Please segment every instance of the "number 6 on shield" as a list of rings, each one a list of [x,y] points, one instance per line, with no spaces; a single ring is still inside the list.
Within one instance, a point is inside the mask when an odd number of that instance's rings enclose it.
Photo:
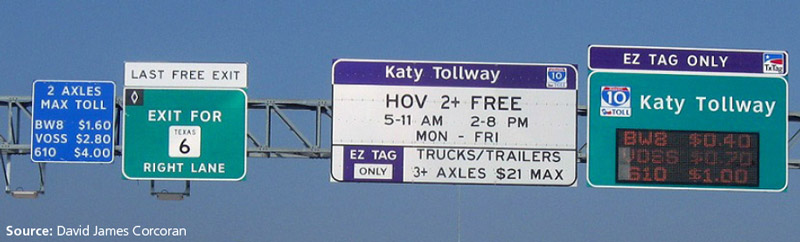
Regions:
[[[200,156],[201,148],[201,126],[170,126],[169,131],[169,157],[178,158],[196,158]]]

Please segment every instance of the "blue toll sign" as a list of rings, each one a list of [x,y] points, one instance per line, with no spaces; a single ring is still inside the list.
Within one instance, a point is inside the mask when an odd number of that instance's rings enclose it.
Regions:
[[[33,162],[64,163],[113,163],[114,153],[115,127],[114,111],[116,88],[115,83],[110,81],[62,81],[38,80],[33,83],[31,158]]]

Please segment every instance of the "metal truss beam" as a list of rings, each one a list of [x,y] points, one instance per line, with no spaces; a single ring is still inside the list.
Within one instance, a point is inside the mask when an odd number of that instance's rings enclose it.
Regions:
[[[330,148],[322,148],[322,122],[325,115],[329,120],[332,116],[331,102],[327,100],[294,100],[272,99],[256,99],[248,101],[248,112],[266,112],[265,129],[265,140],[260,140],[248,129],[247,136],[248,142],[247,157],[266,158],[300,158],[323,159],[330,158],[331,154]],[[38,190],[11,189],[11,155],[18,156],[31,154],[30,135],[22,135],[22,123],[26,122],[30,125],[32,114],[30,110],[32,103],[31,97],[21,96],[0,96],[0,116],[5,115],[7,119],[7,129],[0,130],[0,160],[2,164],[5,186],[5,192],[17,198],[35,198],[44,193],[45,163],[38,164],[40,182]],[[287,128],[295,137],[300,148],[290,147],[275,147],[271,145],[273,131],[279,130],[282,126]],[[151,181],[150,194],[161,200],[181,200],[185,197],[190,195],[190,181],[185,181],[185,190],[181,192],[156,191],[155,181]],[[121,118],[123,114],[122,96],[115,101],[115,155],[120,157],[122,153],[121,140]],[[311,136],[303,132],[300,126],[296,125],[290,114],[295,112],[314,113],[314,132]],[[252,128],[259,124],[250,123]],[[273,120],[273,113],[277,118]],[[7,112],[2,112],[4,107]]]
[[[249,143],[247,150],[248,157],[267,158],[330,158],[330,148],[321,148],[322,132],[322,116],[332,118],[332,111],[331,102],[327,100],[293,100],[271,99],[248,100],[248,111],[263,110],[267,112],[267,119],[265,123],[266,133],[266,140],[260,140],[248,130],[247,135]],[[32,104],[31,97],[15,96],[0,96],[0,109],[6,108],[7,112],[0,111],[0,115],[4,115],[8,121],[6,132],[0,132],[0,152],[5,155],[30,155],[31,149],[27,136],[21,139],[20,130],[22,121],[30,123],[31,113],[29,109]],[[304,148],[280,147],[270,147],[271,132],[282,127],[273,124],[272,114],[276,114],[280,122],[292,132]],[[315,112],[315,131],[311,140],[301,130],[289,116],[288,114],[295,111],[310,112]],[[122,151],[121,142],[121,130],[122,100],[118,98],[115,105],[115,114],[117,118],[115,126],[116,139],[115,144],[115,155],[120,156]],[[23,119],[21,114],[25,114],[27,118]]]
[[[322,147],[322,117],[332,118],[332,103],[328,100],[300,100],[278,99],[250,99],[248,103],[248,112],[262,111],[266,113],[266,117],[264,121],[265,133],[265,140],[260,140],[248,130],[247,135],[248,141],[247,156],[258,158],[300,158],[323,159],[330,158],[331,152],[329,147]],[[30,153],[30,144],[20,142],[20,126],[22,113],[29,118],[24,119],[29,122],[31,114],[28,109],[31,104],[31,97],[21,96],[0,96],[0,108],[6,108],[8,112],[0,112],[5,115],[8,121],[6,133],[0,133],[0,151],[4,155],[24,155]],[[282,147],[275,147],[271,145],[273,131],[282,126],[274,124],[276,120],[289,130],[304,148]],[[304,133],[287,114],[288,112],[314,112],[315,131],[310,137]],[[117,136],[115,154],[121,156],[122,148],[120,144],[120,119],[117,118],[117,124],[115,129]],[[788,142],[791,149],[800,139],[800,127],[792,133]],[[789,122],[800,123],[800,112],[790,112],[787,118]],[[578,159],[580,163],[586,163],[585,142],[579,149]],[[117,99],[115,110],[117,117],[122,117],[122,99]],[[586,105],[579,105],[576,111],[578,116],[587,116],[587,110]],[[790,168],[800,169],[800,159],[790,159],[789,164]],[[260,125],[251,122],[248,126]],[[278,118],[273,120],[273,113]]]
[[[247,151],[247,157],[264,158],[295,158],[326,159],[331,157],[331,147],[322,147],[322,125],[323,117],[332,118],[333,112],[331,100],[299,100],[277,99],[250,99],[248,103],[248,112],[265,112],[266,116],[263,123],[256,123],[250,122],[249,127],[264,125],[265,131],[265,139],[259,140],[251,131],[247,131],[248,146]],[[11,155],[26,155],[31,153],[29,136],[22,137],[21,122],[27,122],[30,126],[32,101],[30,96],[0,96],[0,115],[7,116],[2,120],[7,120],[6,129],[0,128],[0,156],[2,163],[6,192],[16,197],[27,198],[33,198],[44,193],[44,178],[45,164],[38,164],[40,179],[40,185],[39,190],[29,191],[11,190]],[[282,127],[286,129],[293,134],[299,148],[293,147],[276,147],[272,145],[272,133]],[[289,114],[294,112],[312,112],[314,116],[314,133],[310,135],[306,133],[297,125]],[[123,106],[121,97],[116,100],[115,106],[116,124],[115,156],[120,156],[122,152],[120,130]],[[155,192],[154,182],[151,182],[151,194],[169,200],[175,195],[189,196],[189,181],[186,182],[186,191],[179,193]],[[793,132],[788,142],[789,149],[794,147],[800,138],[800,128]],[[586,163],[586,143],[578,149],[578,163]],[[800,112],[790,112],[787,118],[789,122],[800,123]],[[800,159],[789,159],[789,169],[800,169]],[[587,106],[579,105],[576,111],[578,116],[587,116]]]

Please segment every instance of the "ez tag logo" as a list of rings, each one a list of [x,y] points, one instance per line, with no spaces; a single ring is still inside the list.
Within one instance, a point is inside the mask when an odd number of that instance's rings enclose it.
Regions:
[[[630,117],[631,113],[631,91],[630,87],[622,86],[601,86],[601,98],[600,115],[604,117]]]
[[[781,74],[785,73],[785,64],[784,66],[785,59],[783,53],[763,53],[763,73],[777,74]]]
[[[547,67],[547,77],[546,88],[567,88],[567,67]]]

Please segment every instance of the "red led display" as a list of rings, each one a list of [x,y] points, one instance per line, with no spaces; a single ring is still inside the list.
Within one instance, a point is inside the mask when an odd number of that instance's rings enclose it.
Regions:
[[[759,186],[759,138],[758,133],[690,131],[651,130],[637,129],[617,129],[616,133],[617,169],[616,179],[618,183],[683,184],[719,186]]]

